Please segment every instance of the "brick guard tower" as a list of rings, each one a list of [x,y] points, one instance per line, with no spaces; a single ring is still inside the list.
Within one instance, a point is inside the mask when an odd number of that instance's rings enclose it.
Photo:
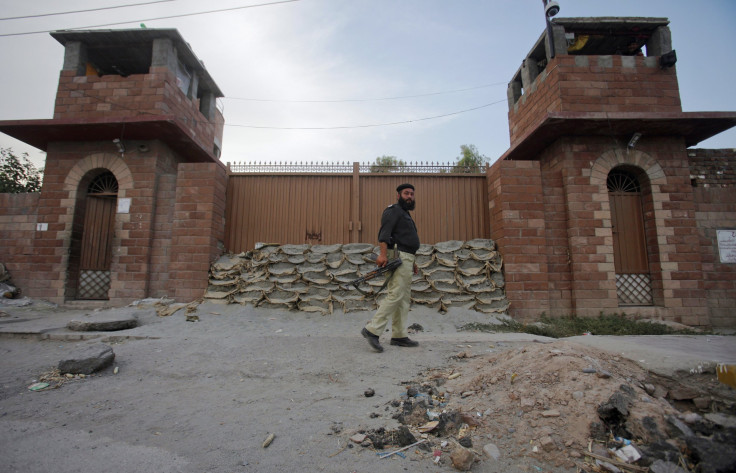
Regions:
[[[682,112],[668,20],[661,18],[562,18],[551,21],[555,54],[552,58],[547,33],[542,34],[508,85],[510,148],[489,170],[489,193],[492,235],[504,256],[507,295],[512,305],[511,314],[520,320],[536,320],[542,312],[553,316],[575,314],[583,316],[623,312],[658,317],[695,326],[712,325],[702,253],[713,254],[712,241],[704,241],[699,231],[687,148],[736,125],[736,112]],[[720,302],[736,308],[735,291]],[[724,222],[736,225],[733,211]],[[732,266],[730,286],[734,286]]]
[[[224,202],[227,174],[225,166],[219,161],[224,120],[215,103],[223,94],[176,29],[137,29],[129,30],[57,31],[50,35],[65,47],[63,70],[60,74],[53,119],[0,122],[0,131],[47,152],[43,186],[37,201],[38,215],[33,229],[28,229],[16,255],[9,256],[8,266],[25,295],[60,303],[81,300],[98,300],[120,305],[139,298],[169,296],[187,302],[203,295],[209,263],[221,253],[224,228]]]

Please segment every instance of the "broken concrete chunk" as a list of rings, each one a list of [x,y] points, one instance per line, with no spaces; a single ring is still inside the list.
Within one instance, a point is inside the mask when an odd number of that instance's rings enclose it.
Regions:
[[[465,448],[461,447],[456,447],[451,453],[450,457],[452,464],[454,468],[460,471],[469,471],[475,461],[475,455],[469,450]]]
[[[107,367],[113,362],[115,355],[111,347],[102,343],[98,343],[93,345],[82,348],[75,352],[70,354],[68,358],[60,361],[58,367],[61,374],[91,374]]]
[[[553,439],[549,436],[544,437],[540,439],[540,444],[543,449],[548,452],[553,451],[556,447],[556,446]]]
[[[108,314],[97,314],[81,319],[70,320],[67,325],[67,329],[75,331],[113,331],[124,330],[134,328],[138,325],[138,321],[136,317],[132,315],[121,314],[117,313],[112,313]]]
[[[357,444],[361,444],[366,440],[367,436],[363,434],[357,433],[350,437],[351,441]]]
[[[483,448],[484,453],[495,460],[499,459],[501,454],[498,448],[495,444],[486,444]]]

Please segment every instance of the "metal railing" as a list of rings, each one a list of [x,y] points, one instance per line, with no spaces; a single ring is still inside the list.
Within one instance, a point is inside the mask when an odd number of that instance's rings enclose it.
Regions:
[[[227,166],[230,174],[241,173],[353,173],[357,164],[358,173],[393,173],[397,174],[416,173],[428,174],[439,173],[486,174],[487,165],[475,166],[461,166],[451,163],[433,163],[427,162],[411,163],[400,165],[383,166],[367,163],[359,163],[309,162],[267,162],[233,163],[228,162]]]

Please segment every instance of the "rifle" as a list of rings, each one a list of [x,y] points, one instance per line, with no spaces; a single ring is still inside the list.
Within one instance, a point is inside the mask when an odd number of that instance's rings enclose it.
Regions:
[[[375,278],[380,275],[390,271],[393,271],[402,264],[402,260],[398,257],[388,261],[386,265],[382,267],[378,267],[361,277],[340,286],[341,288],[349,290],[351,285],[362,294],[366,296],[372,296],[376,297],[380,291],[384,289],[388,283],[391,276],[389,276],[381,287],[375,293],[368,293],[359,288],[359,284]]]

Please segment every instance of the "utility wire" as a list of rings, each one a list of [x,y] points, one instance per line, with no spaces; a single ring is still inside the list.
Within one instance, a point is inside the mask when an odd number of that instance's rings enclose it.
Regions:
[[[500,103],[505,102],[505,100],[501,100],[486,104],[476,107],[440,115],[402,121],[374,124],[347,126],[317,127],[283,127],[265,126],[247,125],[229,124],[225,123],[225,126],[256,129],[287,130],[327,130],[350,129],[368,128],[379,127],[392,126],[436,119],[456,115],[473,111],[488,107]]]
[[[81,13],[98,11],[140,6],[177,1],[175,0],[158,0],[141,3],[131,4],[96,8],[80,10],[69,11],[50,13],[21,16],[0,18],[0,21],[26,19],[61,15]]]
[[[72,28],[68,28],[62,31],[86,29],[120,25],[134,23],[160,20],[185,17],[194,16],[238,10],[296,2],[301,0],[283,0],[266,3],[228,8],[214,10],[166,16],[151,18],[126,21],[78,27]],[[48,33],[55,31],[60,31],[57,29],[52,30],[45,30],[26,32],[0,34],[0,37],[5,37],[29,35],[35,34]]]
[[[404,99],[431,96],[442,95],[480,89],[500,85],[505,85],[505,82],[498,82],[496,83],[488,84],[472,87],[460,89],[412,95],[379,98],[357,99],[327,100],[299,100],[277,99],[264,99],[250,98],[228,97],[222,97],[226,100],[253,101],[256,102],[271,102],[294,103],[333,103],[356,102],[364,102],[383,101]]]
[[[375,124],[344,126],[320,127],[283,127],[231,124],[225,123],[224,126],[255,129],[286,130],[329,130],[352,129],[368,128],[392,126],[416,122],[432,120],[465,113],[489,107],[507,101],[503,99],[498,101],[493,102],[476,107],[444,114],[401,121]],[[64,90],[73,90],[76,92],[81,92],[82,96],[91,98],[101,103],[110,104],[116,108],[130,111],[140,115],[145,115],[158,116],[151,112],[133,109],[124,105],[108,100],[108,97],[101,97],[90,95],[85,91],[81,91],[67,86]],[[214,124],[212,121],[195,119],[191,121],[195,123],[200,122]]]

